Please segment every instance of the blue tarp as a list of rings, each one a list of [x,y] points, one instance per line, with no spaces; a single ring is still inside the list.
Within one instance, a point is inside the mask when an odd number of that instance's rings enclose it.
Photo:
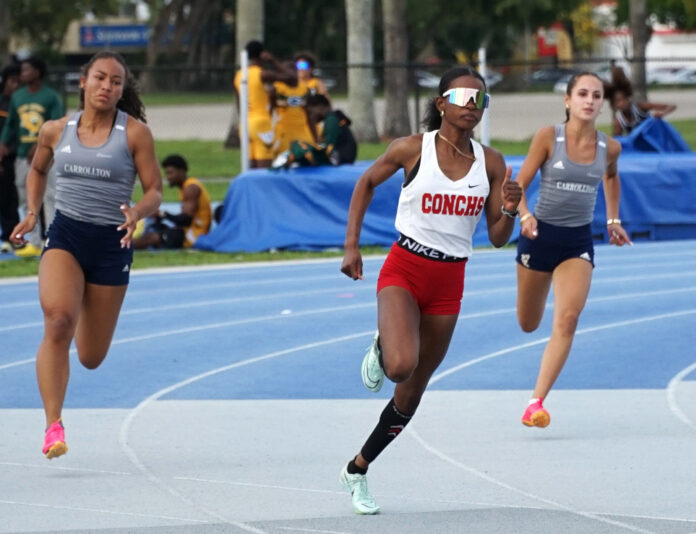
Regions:
[[[231,184],[226,196],[223,220],[209,234],[198,239],[196,248],[222,252],[255,251],[278,249],[308,250],[343,246],[348,209],[355,182],[371,162],[358,162],[352,166],[304,168],[278,171],[254,170],[239,175]],[[696,238],[696,153],[655,154],[632,152],[620,156],[619,169],[622,185],[621,219],[633,238],[667,239]],[[361,235],[361,244],[389,246],[397,236],[394,221],[403,175],[400,171],[376,189],[373,200],[366,214]],[[606,229],[606,219],[603,194],[599,191],[592,231],[603,239]],[[489,245],[484,215],[474,235],[474,246]],[[527,190],[530,205],[534,205],[538,195],[539,179],[538,175]],[[506,157],[507,163],[512,166],[514,178],[522,163],[524,156]],[[519,231],[516,223],[513,240]]]
[[[661,153],[690,152],[690,148],[675,128],[667,122],[661,119],[657,119],[649,117],[640,124],[627,136],[619,136],[614,138],[622,144],[622,153],[635,152],[656,152]]]

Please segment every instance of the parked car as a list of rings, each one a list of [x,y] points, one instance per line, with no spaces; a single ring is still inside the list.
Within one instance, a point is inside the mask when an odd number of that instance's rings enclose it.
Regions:
[[[554,83],[566,76],[570,77],[578,71],[572,69],[557,67],[553,67],[549,68],[544,68],[534,71],[530,77],[530,83]]]
[[[687,67],[682,69],[674,75],[674,83],[679,84],[686,84],[691,85],[696,84],[696,67]]]
[[[419,70],[414,73],[419,87],[426,88],[437,88],[439,85],[440,77],[437,76],[427,71],[423,70]]]
[[[646,80],[648,84],[673,84],[677,83],[678,75],[683,68],[684,67],[668,66],[670,67],[665,66],[661,67],[657,67],[646,70]]]

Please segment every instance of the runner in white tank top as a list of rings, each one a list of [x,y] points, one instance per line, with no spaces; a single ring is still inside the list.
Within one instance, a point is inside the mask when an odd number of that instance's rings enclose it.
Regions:
[[[518,290],[517,313],[521,328],[527,333],[536,330],[542,319],[550,286],[554,283],[554,316],[551,337],[544,351],[534,392],[522,416],[522,424],[544,428],[550,423],[550,415],[542,404],[567,360],[580,313],[584,307],[590,287],[594,254],[591,225],[598,182],[602,179],[606,205],[607,227],[611,243],[620,246],[631,243],[619,219],[620,182],[617,167],[621,146],[616,140],[606,137],[596,130],[596,119],[600,112],[603,99],[603,82],[593,73],[582,73],[569,80],[565,98],[566,122],[559,127],[550,126],[539,131],[533,139],[527,156],[516,179],[525,190],[541,168],[542,184],[536,213],[532,213],[523,198],[519,205],[521,233],[518,244],[517,269]]]
[[[510,237],[522,192],[518,184],[510,180],[511,171],[497,151],[480,145],[471,138],[473,130],[480,120],[488,101],[484,82],[478,73],[468,68],[455,68],[445,73],[440,81],[439,94],[430,107],[427,119],[429,132],[395,140],[361,177],[355,186],[349,212],[342,272],[355,280],[363,279],[362,260],[358,246],[362,220],[371,200],[374,188],[388,179],[400,169],[404,169],[406,180],[401,192],[396,223],[401,236],[392,248],[378,277],[378,331],[363,362],[362,379],[368,389],[378,392],[386,376],[396,383],[394,394],[359,454],[345,466],[340,475],[341,484],[351,492],[354,510],[359,513],[374,514],[379,510],[368,490],[365,477],[369,463],[397,436],[414,414],[430,378],[445,356],[460,310],[466,260],[472,253],[472,237],[476,224],[485,210],[490,242],[497,247],[505,245]]]

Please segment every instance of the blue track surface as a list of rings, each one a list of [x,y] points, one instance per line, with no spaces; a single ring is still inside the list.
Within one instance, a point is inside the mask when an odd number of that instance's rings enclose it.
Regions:
[[[340,260],[140,274],[133,275],[110,354],[98,371],[87,371],[79,365],[74,352],[66,408],[132,408],[153,394],[162,399],[199,399],[372,398],[359,381],[359,364],[376,324],[375,283],[383,258],[365,259],[366,282],[353,282],[339,273]],[[666,388],[671,378],[694,361],[696,338],[696,241],[640,243],[630,249],[598,245],[592,288],[569,360],[555,388],[562,389]],[[533,389],[542,349],[550,332],[551,308],[536,333],[523,334],[517,324],[514,309],[516,295],[514,254],[512,250],[476,254],[468,264],[462,314],[449,353],[430,388],[449,390],[478,389]],[[0,284],[0,408],[41,408],[32,361],[43,333],[35,281]],[[387,387],[379,395],[388,398],[392,389]]]

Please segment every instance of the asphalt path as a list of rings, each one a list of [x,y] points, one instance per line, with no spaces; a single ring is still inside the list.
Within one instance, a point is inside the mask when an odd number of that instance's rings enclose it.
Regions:
[[[558,93],[505,93],[497,94],[493,91],[490,110],[490,130],[492,138],[510,140],[523,140],[529,138],[541,127],[561,122],[564,118],[564,108],[563,95]],[[151,107],[147,109],[148,122],[156,139],[163,140],[218,140],[222,141],[226,138],[231,120],[234,101],[230,93],[230,99],[218,104],[208,104],[177,106],[163,106]],[[650,96],[651,101],[676,104],[678,109],[667,118],[672,120],[696,118],[696,89],[691,90],[669,90],[651,91]],[[384,112],[384,98],[378,98],[374,101],[378,132],[382,133]],[[598,121],[599,126],[609,124],[611,116],[606,102]],[[333,106],[343,109],[350,117],[351,111],[346,100],[336,99]],[[416,131],[415,118],[415,99],[411,99],[410,103],[412,128]],[[422,116],[429,97],[423,96],[419,105],[420,116]]]

